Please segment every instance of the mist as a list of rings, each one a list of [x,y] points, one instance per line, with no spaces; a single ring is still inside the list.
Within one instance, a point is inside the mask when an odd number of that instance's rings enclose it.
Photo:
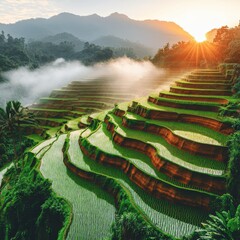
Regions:
[[[57,89],[65,86],[72,81],[90,81],[94,79],[98,79],[101,81],[106,78],[124,82],[124,84],[129,84],[146,79],[162,76],[164,75],[165,70],[157,68],[149,61],[142,61],[140,62],[124,57],[106,63],[102,63],[89,67],[83,65],[78,61],[74,61],[68,62],[63,59],[58,59],[51,63],[34,70],[31,70],[25,66],[2,74],[7,81],[1,84],[0,85],[0,106],[3,107],[8,100],[19,100],[24,105],[29,105],[36,102],[41,97],[47,97],[53,89]]]

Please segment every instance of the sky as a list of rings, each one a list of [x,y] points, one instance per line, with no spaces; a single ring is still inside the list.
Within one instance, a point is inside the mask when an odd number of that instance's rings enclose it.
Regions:
[[[0,0],[0,23],[13,23],[20,20],[41,17],[48,18],[62,12],[68,12],[82,16],[89,15],[96,13],[99,15],[104,17],[109,15],[114,12],[122,13],[133,19],[139,20],[154,19],[176,22],[178,24],[191,34],[198,39],[202,38],[206,32],[212,29],[227,25],[231,27],[238,25],[240,18],[240,0],[15,0]]]

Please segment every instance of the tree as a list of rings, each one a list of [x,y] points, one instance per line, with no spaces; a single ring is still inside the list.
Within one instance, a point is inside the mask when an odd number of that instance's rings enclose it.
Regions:
[[[233,134],[230,137],[228,141],[228,145],[230,154],[229,159],[227,170],[227,188],[229,193],[235,198],[238,203],[240,203],[240,171],[239,167],[240,159],[240,148],[239,150],[240,142],[240,132],[238,131]]]
[[[240,206],[238,206],[237,210],[233,213],[230,212],[232,211],[225,212],[227,211],[217,212],[216,211],[216,215],[210,215],[210,220],[209,220],[205,223],[202,224],[203,228],[196,231],[199,235],[199,240],[211,239],[212,240],[239,240],[240,230]]]
[[[19,101],[10,101],[6,104],[6,108],[5,110],[1,108],[0,109],[0,133],[4,132],[2,131],[7,131],[12,139],[13,140],[14,152],[14,158],[16,161],[17,157],[17,147],[16,147],[20,129],[22,123],[23,124],[36,124],[36,121],[33,114],[29,112],[28,108],[23,107]]]

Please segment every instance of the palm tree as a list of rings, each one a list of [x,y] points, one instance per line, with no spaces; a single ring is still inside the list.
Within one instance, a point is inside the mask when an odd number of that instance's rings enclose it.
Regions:
[[[222,211],[221,213],[217,212],[216,211],[216,215],[210,215],[210,220],[206,221],[206,223],[202,223],[203,228],[196,231],[199,235],[199,236],[198,240],[208,240],[206,239],[213,240],[239,240],[240,232],[240,205],[239,205],[236,211],[237,212],[231,213],[231,211],[225,212],[227,211]]]
[[[1,108],[0,109],[0,133],[4,131],[8,132],[13,141],[14,151],[14,158],[16,161],[17,157],[17,142],[21,125],[22,124],[36,124],[36,121],[33,114],[29,112],[28,108],[22,106],[20,102],[18,101],[10,101],[6,103],[6,108],[5,110]]]

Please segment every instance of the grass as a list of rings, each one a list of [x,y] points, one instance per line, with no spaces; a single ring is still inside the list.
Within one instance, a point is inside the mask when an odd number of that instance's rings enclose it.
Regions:
[[[64,198],[72,204],[73,214],[73,220],[68,233],[67,239],[77,239],[81,240],[90,239],[102,239],[109,236],[111,224],[113,223],[115,210],[113,198],[102,190],[91,183],[77,177],[69,171],[66,168],[63,162],[62,147],[66,137],[66,135],[61,135],[59,138],[45,154],[42,159],[40,170],[44,177],[50,179],[52,182],[52,188],[57,194]]]
[[[121,124],[121,119],[115,116],[116,115],[111,115],[111,118],[115,123],[118,127],[116,131],[122,135],[132,139],[136,139],[147,143],[153,146],[157,149],[159,156],[167,160],[192,171],[211,175],[220,176],[222,175],[224,171],[226,166],[221,162],[214,161],[200,156],[190,154],[190,153],[180,150],[168,143],[162,138],[158,136],[151,134],[146,134],[145,132],[133,130],[132,129],[124,128]]]
[[[200,210],[194,208],[188,207],[178,204],[173,204],[164,200],[155,198],[149,195],[143,190],[133,183],[128,178],[122,171],[109,166],[105,166],[90,159],[82,154],[78,144],[78,138],[82,130],[78,130],[70,133],[70,143],[69,154],[73,163],[78,167],[87,171],[93,172],[107,176],[115,179],[122,185],[126,188],[131,195],[133,202],[152,222],[155,225],[163,231],[168,233],[176,237],[179,237],[190,234],[200,223],[206,219],[207,213]]]

